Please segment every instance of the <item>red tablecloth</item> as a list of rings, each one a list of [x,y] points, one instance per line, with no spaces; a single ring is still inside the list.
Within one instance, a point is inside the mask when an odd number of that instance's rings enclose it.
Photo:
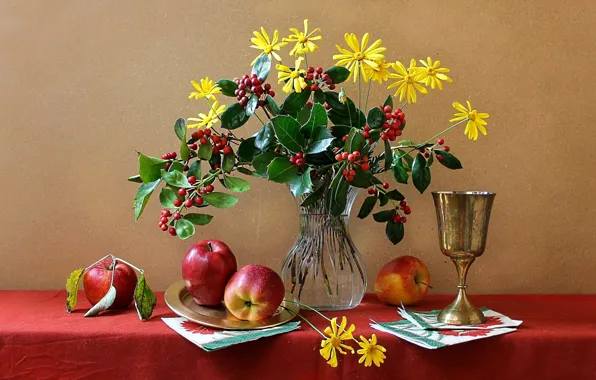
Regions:
[[[362,305],[352,310],[328,315],[346,315],[350,323],[356,324],[358,332],[368,336],[374,332],[387,350],[387,361],[380,368],[357,365],[357,355],[341,357],[338,368],[330,368],[318,354],[320,337],[303,322],[301,330],[208,353],[193,345],[166,326],[160,317],[173,316],[163,301],[163,295],[158,293],[158,303],[152,319],[147,322],[140,322],[133,308],[123,312],[108,312],[101,317],[82,318],[88,304],[81,293],[77,310],[72,314],[65,313],[65,293],[61,291],[0,291],[0,379],[7,379],[198,379],[341,379],[565,379],[569,378],[596,379],[596,295],[535,296],[531,295],[490,295],[471,297],[478,306],[485,306],[524,322],[518,332],[434,350],[427,350],[369,327],[370,316],[379,322],[399,320],[396,309],[380,304],[373,295],[367,295]],[[417,308],[427,310],[441,308],[453,297],[430,295]],[[317,317],[307,314],[317,326],[324,328],[326,322]]]

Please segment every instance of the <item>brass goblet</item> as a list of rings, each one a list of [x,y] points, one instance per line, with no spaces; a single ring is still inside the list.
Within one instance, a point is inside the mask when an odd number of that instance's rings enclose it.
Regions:
[[[455,300],[440,312],[438,320],[444,323],[456,325],[472,325],[485,322],[485,318],[482,312],[469,301],[466,294],[466,278],[469,268],[476,258],[482,255],[485,249],[490,215],[496,193],[477,191],[440,191],[432,193],[435,205],[438,227],[440,246],[442,253],[451,258],[455,265],[459,276],[458,285],[458,294]]]

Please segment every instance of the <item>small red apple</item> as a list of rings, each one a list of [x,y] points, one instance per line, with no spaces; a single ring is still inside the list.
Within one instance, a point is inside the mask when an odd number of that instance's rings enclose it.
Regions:
[[[374,284],[374,288],[378,298],[383,302],[393,305],[400,305],[401,302],[406,306],[415,304],[425,296],[430,286],[430,274],[428,269],[424,263],[416,257],[410,256],[401,256],[385,264],[381,269]]]
[[[254,321],[266,318],[274,314],[280,305],[284,298],[285,290],[283,282],[280,276],[274,271],[266,266],[252,264],[244,267],[234,274],[230,279],[225,289],[224,302],[229,311],[237,318],[243,320]]]
[[[188,251],[184,258],[182,265],[182,275],[187,289],[195,302],[200,305],[209,306],[219,305],[222,301],[224,296],[224,292],[227,282],[237,269],[236,259],[228,246],[223,242],[216,240],[203,240],[193,245]]]
[[[137,283],[137,276],[133,268],[122,262],[118,261],[114,270],[112,259],[106,258],[85,271],[83,277],[83,286],[86,297],[92,306],[100,301],[106,294],[110,288],[112,277],[112,271],[114,271],[114,276],[113,285],[116,290],[116,297],[109,309],[116,309],[125,308],[129,306],[133,300],[135,290]]]

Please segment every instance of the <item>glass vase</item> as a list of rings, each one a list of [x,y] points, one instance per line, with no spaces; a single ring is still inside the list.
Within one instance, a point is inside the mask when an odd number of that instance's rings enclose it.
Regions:
[[[340,216],[332,216],[328,210],[328,199],[329,193],[326,189],[321,197],[313,203],[305,207],[301,206],[307,195],[295,197],[299,210],[300,228],[296,241],[285,257],[282,268],[282,276],[287,291],[291,292],[299,301],[319,310],[340,310],[353,308],[359,305],[366,291],[367,285],[367,275],[364,261],[351,239],[348,226],[351,209],[359,190],[350,186],[347,193],[346,206]]]

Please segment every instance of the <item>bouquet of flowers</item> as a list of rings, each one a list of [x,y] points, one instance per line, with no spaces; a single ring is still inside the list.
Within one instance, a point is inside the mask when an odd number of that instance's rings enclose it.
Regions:
[[[192,83],[194,90],[189,97],[203,102],[206,112],[175,122],[174,131],[180,142],[180,150],[153,157],[139,153],[139,173],[128,180],[141,183],[134,200],[135,221],[139,218],[150,196],[161,186],[159,200],[163,207],[158,224],[160,229],[185,240],[195,234],[195,226],[207,225],[214,217],[201,211],[208,207],[225,208],[234,206],[238,200],[231,192],[249,191],[250,183],[236,173],[288,185],[294,196],[300,198],[302,208],[324,200],[324,212],[333,217],[341,215],[346,206],[349,188],[367,189],[369,195],[364,201],[358,214],[359,219],[368,217],[377,205],[382,209],[373,214],[374,221],[385,224],[386,236],[395,245],[404,237],[404,225],[412,209],[395,185],[411,181],[419,192],[424,192],[431,180],[431,166],[435,160],[447,169],[459,169],[463,166],[444,144],[443,133],[465,124],[464,134],[475,141],[481,133],[485,135],[488,114],[478,112],[469,104],[453,103],[456,113],[446,128],[423,142],[401,139],[407,124],[404,109],[430,90],[441,90],[444,82],[452,82],[448,70],[430,58],[418,61],[411,59],[407,68],[401,61],[387,61],[381,39],[372,41],[367,32],[360,41],[354,33],[345,33],[345,44],[337,45],[336,65],[326,68],[309,64],[309,56],[318,50],[319,29],[310,30],[306,19],[303,31],[290,27],[291,34],[281,40],[277,29],[270,36],[264,28],[254,32],[251,47],[261,52],[252,62],[250,73],[240,73],[233,79],[221,79],[215,82],[208,77]],[[368,109],[370,88],[374,81],[383,86],[388,80],[394,93]],[[237,133],[252,117],[262,126],[256,134],[242,137]],[[358,84],[355,102],[340,85],[349,79]],[[286,97],[280,101],[270,77],[272,70],[276,71],[277,81]],[[396,184],[380,181],[378,174],[392,171]],[[282,49],[290,47],[290,61],[282,60]]]

